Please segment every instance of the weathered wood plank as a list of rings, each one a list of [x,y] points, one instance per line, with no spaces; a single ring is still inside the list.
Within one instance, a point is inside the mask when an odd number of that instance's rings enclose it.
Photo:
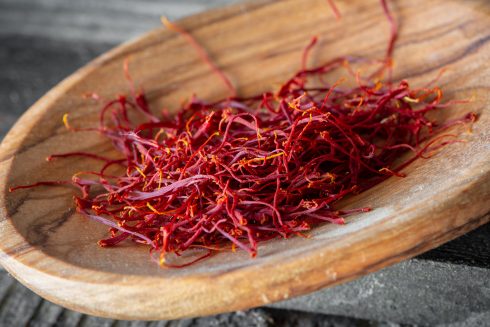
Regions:
[[[6,303],[7,299],[7,298],[12,291],[13,285],[16,283],[12,277],[8,275],[6,271],[0,266],[0,308],[2,308],[5,301]]]
[[[53,0],[34,1],[30,0],[2,0],[0,4],[0,21],[4,22],[0,31],[0,35],[25,35],[58,40],[98,42],[114,42],[118,43],[135,37],[149,30],[160,26],[159,19],[162,15],[175,19],[212,8],[237,2],[239,0],[214,0],[210,1],[188,0],[184,1],[168,0],[164,1],[148,0],[141,1],[119,0],[100,1],[96,0],[75,1]]]
[[[80,323],[76,326],[83,327],[92,327],[96,326],[101,327],[110,327],[114,324],[114,320],[103,318],[85,315],[84,315],[79,322]]]
[[[150,322],[146,325],[149,327],[167,327],[169,326],[169,322],[167,321],[153,321],[155,322]]]
[[[38,308],[36,312],[32,317],[29,322],[29,327],[49,327],[55,324],[62,313],[64,309],[63,308],[48,301],[43,300]]]
[[[84,316],[84,315],[78,312],[73,311],[64,309],[56,321],[52,326],[63,327],[78,327],[81,320]]]
[[[27,324],[40,304],[42,300],[41,298],[19,283],[15,283],[8,293],[6,295],[0,307],[0,326],[23,326]]]
[[[148,322],[140,321],[117,321],[116,323],[111,326],[114,327],[146,327],[148,326]]]
[[[472,321],[479,321],[484,317],[490,318],[490,275],[488,269],[455,264],[442,263],[425,260],[412,259],[382,270],[352,282],[280,303],[272,306],[282,308],[297,309],[333,315],[348,315],[360,318],[407,323],[427,325],[449,324],[454,323],[463,324]]]

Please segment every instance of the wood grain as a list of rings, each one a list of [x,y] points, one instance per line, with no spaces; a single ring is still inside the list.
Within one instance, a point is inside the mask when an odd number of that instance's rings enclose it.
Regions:
[[[259,259],[250,259],[244,253],[218,255],[209,260],[183,270],[163,270],[151,263],[145,250],[133,246],[102,250],[94,242],[105,233],[105,229],[72,213],[71,190],[63,188],[45,188],[10,194],[5,190],[10,185],[23,184],[45,179],[67,178],[75,171],[89,167],[93,163],[73,160],[57,161],[48,165],[43,159],[53,152],[85,150],[107,151],[108,147],[96,135],[67,133],[59,122],[64,112],[69,112],[74,125],[95,122],[97,106],[81,98],[81,94],[95,89],[107,97],[127,90],[121,68],[123,59],[130,55],[136,81],[144,87],[155,107],[174,107],[194,89],[201,98],[213,99],[223,96],[225,91],[182,39],[168,31],[157,30],[138,40],[110,51],[70,77],[37,102],[19,121],[5,138],[0,150],[0,182],[4,187],[0,196],[0,262],[20,280],[39,294],[61,305],[97,315],[131,319],[163,319],[201,315],[246,308],[284,299],[349,280],[430,249],[487,222],[490,203],[488,130],[490,97],[489,56],[489,4],[484,1],[396,1],[395,12],[402,25],[396,56],[396,78],[409,78],[415,86],[431,80],[442,66],[450,66],[440,82],[449,98],[476,98],[470,105],[447,112],[448,117],[461,115],[462,111],[478,111],[481,117],[470,134],[460,135],[469,142],[451,146],[430,160],[420,160],[407,169],[407,179],[391,179],[379,186],[352,199],[344,205],[370,205],[376,208],[373,212],[353,217],[345,227],[324,226],[315,230],[312,239],[295,239],[271,242],[261,246]],[[376,1],[338,2],[345,19],[335,22],[323,1],[310,0],[301,2],[292,1],[261,1],[211,12],[183,20],[181,24],[191,31],[232,78],[243,95],[270,88],[297,69],[301,50],[312,34],[324,36],[313,58],[317,63],[344,54],[380,56],[386,43],[386,25]]]

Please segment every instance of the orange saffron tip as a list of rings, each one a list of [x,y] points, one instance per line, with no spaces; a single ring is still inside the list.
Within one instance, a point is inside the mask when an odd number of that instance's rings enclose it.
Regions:
[[[148,208],[152,211],[157,214],[161,214],[159,215],[164,214],[162,213],[157,210],[148,202],[146,204]]]
[[[123,67],[125,78],[129,81],[133,80],[132,79],[129,73],[129,63],[131,59],[129,56],[125,58],[123,63]]]
[[[145,178],[146,178],[146,176],[143,172],[139,167],[135,167],[135,168],[140,174],[141,175]]]
[[[406,177],[406,175],[402,173],[396,172],[390,169],[385,167],[386,168],[383,168],[379,169],[379,172],[392,174],[392,175],[400,177]]]
[[[65,113],[63,116],[62,120],[64,125],[67,129],[71,129],[71,127],[68,122],[68,113]]]
[[[161,16],[160,21],[161,19],[162,24],[167,28],[174,31],[179,30],[173,23],[171,23],[169,19],[165,16]]]
[[[419,103],[419,99],[409,98],[411,97],[406,96],[402,98],[404,99],[403,100],[406,102],[415,103]]]
[[[476,91],[473,91],[471,96],[469,100],[467,101],[471,102],[474,102],[476,99],[477,98]]]
[[[284,152],[280,152],[269,156],[264,157],[260,157],[254,158],[244,162],[245,163],[247,164],[252,162],[261,161],[266,161],[266,160],[275,158],[286,154]]]

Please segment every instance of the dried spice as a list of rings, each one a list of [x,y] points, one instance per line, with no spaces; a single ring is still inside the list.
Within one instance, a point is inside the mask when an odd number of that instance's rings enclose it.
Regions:
[[[217,102],[209,102],[193,97],[172,117],[159,117],[153,114],[144,94],[135,92],[132,83],[130,95],[118,97],[104,104],[100,110],[100,126],[87,129],[70,126],[66,115],[63,122],[70,130],[93,130],[110,140],[120,155],[119,160],[88,153],[76,152],[51,155],[49,160],[78,155],[104,163],[98,172],[80,172],[74,175],[71,182],[43,182],[11,189],[70,183],[82,190],[74,199],[78,212],[109,227],[110,236],[98,242],[103,247],[114,246],[127,239],[150,247],[154,259],[162,265],[183,267],[219,251],[240,248],[255,257],[258,243],[276,238],[302,236],[314,226],[326,222],[343,225],[346,216],[355,212],[370,211],[370,207],[339,211],[335,206],[340,199],[366,190],[392,176],[403,177],[402,169],[418,158],[429,158],[433,152],[450,143],[459,142],[456,135],[440,133],[455,124],[473,122],[477,116],[471,113],[462,118],[441,124],[428,118],[429,112],[445,108],[456,102],[442,102],[442,91],[436,87],[411,88],[405,79],[395,84],[391,80],[392,58],[397,32],[396,25],[385,1],[380,1],[392,28],[385,58],[371,76],[364,78],[350,68],[351,59],[342,57],[312,68],[307,67],[308,55],[318,40],[314,37],[306,47],[302,59],[301,69],[282,85],[277,92],[265,92],[249,97],[239,97],[230,80],[218,68],[190,34],[164,19],[164,25],[184,36],[230,91],[230,96]],[[170,254],[178,256],[190,248],[202,250],[202,255],[190,262],[174,264],[165,259]],[[346,76],[356,81],[355,86],[343,86],[343,79],[331,84],[323,81],[338,70],[344,70]],[[146,121],[137,123],[130,118],[130,111],[138,112]],[[124,174],[114,175],[106,173],[113,165],[124,169]],[[411,157],[400,162],[401,155],[411,151]],[[337,17],[341,16],[333,3],[329,1]],[[384,84],[380,78],[387,73],[388,77]],[[127,77],[131,82],[126,61],[125,68]]]

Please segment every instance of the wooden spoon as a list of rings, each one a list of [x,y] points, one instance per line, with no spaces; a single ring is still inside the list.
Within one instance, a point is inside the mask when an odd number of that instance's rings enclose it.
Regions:
[[[154,108],[174,108],[194,90],[201,98],[215,99],[226,95],[226,90],[181,37],[162,28],[108,52],[75,73],[50,91],[22,116],[4,140],[0,150],[0,263],[24,284],[45,298],[69,308],[96,315],[124,319],[167,319],[210,314],[247,308],[285,299],[351,280],[433,248],[487,222],[490,208],[490,5],[488,1],[424,0],[391,2],[394,15],[401,27],[395,58],[395,79],[408,78],[414,87],[431,81],[444,66],[448,68],[437,84],[443,88],[447,99],[473,99],[471,103],[444,110],[445,118],[458,117],[471,110],[480,114],[470,133],[466,127],[456,130],[466,142],[450,145],[429,160],[418,160],[406,170],[407,178],[391,178],[373,189],[350,199],[344,206],[372,206],[374,211],[353,216],[345,226],[324,225],[314,230],[310,239],[296,238],[272,241],[259,247],[259,257],[252,259],[245,253],[223,253],[184,269],[163,269],[149,260],[148,249],[132,245],[101,249],[95,242],[106,234],[106,227],[73,213],[72,190],[64,187],[43,187],[10,193],[7,187],[44,180],[69,179],[75,171],[91,169],[96,164],[88,160],[66,159],[47,163],[45,159],[49,154],[73,151],[107,152],[111,148],[94,133],[71,133],[61,123],[63,113],[70,113],[70,123],[75,126],[90,126],[96,123],[99,105],[81,95],[94,91],[104,98],[127,92],[128,86],[123,74],[122,63],[129,56],[131,73],[137,85],[145,89]],[[191,32],[236,84],[242,96],[270,89],[299,69],[301,51],[312,35],[321,35],[320,44],[313,52],[312,65],[342,55],[360,55],[378,58],[384,54],[389,29],[378,2],[374,0],[337,1],[344,18],[336,22],[324,0],[257,1],[213,11],[182,20],[179,24]]]

